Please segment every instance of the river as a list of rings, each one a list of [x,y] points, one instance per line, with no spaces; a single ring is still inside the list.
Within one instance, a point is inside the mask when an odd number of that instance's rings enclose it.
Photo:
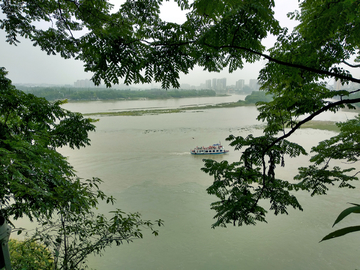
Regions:
[[[348,202],[359,202],[358,190],[332,189],[327,196],[310,197],[309,193],[298,191],[297,196],[304,209],[303,212],[289,209],[289,215],[274,216],[270,211],[268,215],[268,222],[254,226],[232,227],[211,229],[215,212],[210,209],[210,203],[217,199],[207,194],[206,189],[212,182],[212,178],[200,170],[203,165],[202,157],[190,155],[190,149],[197,146],[206,146],[219,141],[230,150],[229,154],[213,157],[219,160],[235,161],[239,159],[240,153],[228,147],[228,142],[224,140],[230,134],[246,136],[248,134],[261,135],[261,123],[256,121],[257,111],[255,107],[239,107],[205,110],[189,111],[181,113],[137,116],[125,116],[99,117],[100,121],[96,123],[97,131],[91,134],[92,145],[80,150],[60,149],[82,178],[98,177],[105,181],[100,188],[106,193],[115,197],[117,201],[115,207],[127,212],[140,212],[143,218],[153,220],[161,218],[165,221],[165,226],[159,228],[159,236],[155,237],[146,232],[144,238],[130,243],[108,249],[102,257],[89,256],[89,268],[114,270],[118,269],[155,270],[162,269],[197,269],[201,270],[218,269],[290,269],[294,270],[307,269],[360,269],[359,248],[360,234],[353,234],[336,239],[319,243],[320,239],[333,230],[332,225],[339,212],[348,206]],[[243,96],[222,97],[103,102],[99,101],[93,102],[69,103],[63,106],[67,109],[84,113],[156,108],[171,108],[194,105],[213,104],[240,100]],[[290,140],[303,144],[308,151],[317,141],[329,138],[334,132],[309,129],[297,131]],[[308,157],[302,157],[292,160],[286,159],[286,167],[278,171],[278,178],[291,179],[297,173],[296,168],[307,164]],[[318,119],[323,120],[341,121],[354,117],[355,113],[343,112],[338,114],[327,114]],[[357,225],[359,220],[351,216],[334,228],[345,226]],[[101,206],[100,211],[105,212],[111,210],[109,206]]]

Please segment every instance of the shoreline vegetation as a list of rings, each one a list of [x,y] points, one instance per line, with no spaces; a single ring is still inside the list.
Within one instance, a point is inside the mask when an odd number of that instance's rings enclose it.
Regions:
[[[82,114],[85,116],[133,116],[154,115],[158,114],[179,113],[183,113],[187,111],[199,112],[203,110],[209,109],[224,108],[232,108],[242,106],[254,106],[254,103],[249,103],[239,101],[237,102],[227,103],[223,103],[214,105],[198,106],[185,107],[181,108],[162,109],[140,110],[133,110],[114,112],[106,112],[88,113]],[[306,128],[324,130],[339,132],[339,129],[333,121],[326,121],[312,120],[304,125],[300,128]]]
[[[19,87],[19,89],[27,93],[30,93],[36,96],[45,98],[49,101],[53,101],[61,99],[66,99],[70,102],[103,101],[114,101],[148,99],[163,99],[201,97],[210,97],[218,95],[214,90],[165,90],[161,89],[141,90],[121,90],[101,88],[92,89],[55,87]],[[106,112],[86,113],[82,115],[86,116],[136,116],[175,113],[183,113],[189,111],[195,112],[209,109],[226,108],[232,108],[242,106],[254,106],[256,102],[263,101],[267,102],[272,100],[272,97],[261,91],[254,91],[246,96],[245,100],[240,100],[236,102],[223,103],[210,105],[196,106],[189,106],[178,108],[150,109],[148,110],[132,110],[112,112]],[[321,121],[312,120],[301,127],[339,132],[339,129],[333,121]]]
[[[230,108],[242,106],[253,106],[254,104],[241,100],[235,102],[223,103],[211,105],[195,106],[189,106],[177,108],[152,109],[146,110],[132,110],[112,112],[106,112],[86,113],[82,115],[89,116],[140,116],[148,114],[152,114],[153,115],[157,114],[176,113],[180,113],[188,111],[199,111],[208,109],[223,108]]]
[[[186,90],[182,89],[170,90],[157,89],[143,90],[125,90],[101,88],[76,88],[54,87],[18,87],[18,89],[34,95],[38,97],[42,97],[50,101],[62,100],[66,99],[70,102],[89,101],[110,101],[114,100],[118,101],[123,100],[155,99],[183,98],[200,97],[209,97],[216,96],[216,91],[208,89],[198,90]]]

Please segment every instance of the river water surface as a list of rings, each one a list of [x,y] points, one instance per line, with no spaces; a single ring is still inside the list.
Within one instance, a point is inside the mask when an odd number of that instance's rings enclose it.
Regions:
[[[191,155],[189,150],[197,146],[205,146],[220,142],[230,150],[228,155],[214,157],[217,161],[226,160],[232,162],[239,159],[240,153],[228,147],[228,142],[224,139],[231,134],[245,136],[249,134],[260,135],[262,123],[256,121],[257,111],[255,107],[239,107],[206,110],[188,111],[183,113],[135,116],[99,117],[100,121],[96,123],[97,131],[91,134],[92,146],[80,150],[60,149],[77,171],[81,178],[100,177],[104,182],[100,188],[109,195],[113,195],[117,200],[115,207],[127,212],[140,212],[143,218],[153,220],[161,218],[165,221],[165,226],[159,229],[159,236],[155,237],[145,232],[144,239],[136,240],[132,243],[108,249],[102,257],[90,257],[90,268],[115,270],[120,269],[152,270],[159,269],[292,269],[360,269],[359,245],[360,234],[354,234],[321,243],[320,239],[333,230],[331,226],[340,211],[349,206],[348,202],[360,202],[357,190],[332,189],[327,196],[310,197],[308,193],[298,192],[297,196],[304,209],[303,212],[289,209],[289,215],[275,216],[270,211],[267,223],[243,227],[232,227],[211,229],[215,212],[210,209],[210,203],[217,199],[207,194],[206,189],[212,182],[212,178],[200,170],[203,165],[202,157]],[[69,103],[63,106],[68,109],[84,113],[156,108],[174,108],[184,106],[221,103],[243,99],[242,95],[228,97],[194,98],[183,99]],[[334,136],[334,132],[306,129],[296,133],[290,140],[303,144],[308,150],[318,141]],[[285,168],[281,168],[277,173],[279,178],[290,180],[297,172],[296,168],[307,164],[308,157],[301,157],[293,160],[287,159]],[[322,116],[321,120],[341,121],[354,117],[354,113],[344,112]],[[337,228],[358,224],[360,220],[350,216]],[[106,212],[112,209],[107,206],[101,206],[100,211]]]

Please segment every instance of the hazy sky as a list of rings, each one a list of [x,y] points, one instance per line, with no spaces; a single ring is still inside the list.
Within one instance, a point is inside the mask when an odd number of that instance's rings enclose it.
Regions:
[[[48,55],[38,47],[34,47],[28,40],[20,39],[21,43],[16,46],[11,46],[5,42],[6,39],[4,31],[0,30],[0,66],[4,66],[9,73],[8,76],[13,83],[60,84],[72,84],[77,80],[86,79],[90,79],[93,74],[84,72],[83,63],[70,59],[63,59],[59,56]],[[180,78],[180,83],[185,83],[197,86],[209,79],[216,78],[227,78],[227,84],[232,85],[239,79],[245,79],[245,84],[250,79],[256,79],[261,68],[266,62],[264,60],[253,64],[246,64],[244,69],[231,73],[225,70],[220,73],[211,73],[203,71],[202,68],[196,68],[187,75],[182,74]],[[276,0],[276,15],[281,21],[283,26],[289,27],[294,24],[287,20],[286,15],[289,11],[292,11],[297,8],[298,0]],[[163,19],[169,21],[181,22],[185,18],[174,2],[165,2],[162,12]],[[265,44],[270,44],[275,39],[269,38]]]

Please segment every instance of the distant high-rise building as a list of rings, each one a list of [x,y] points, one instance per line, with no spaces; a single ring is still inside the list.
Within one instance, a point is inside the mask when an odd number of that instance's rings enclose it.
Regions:
[[[214,78],[212,81],[212,89],[217,90],[217,79]]]
[[[205,87],[209,89],[211,89],[211,80],[206,80],[205,83]]]
[[[84,79],[86,80],[78,80],[74,83],[74,87],[81,88],[86,88],[95,87],[94,83],[88,79]]]
[[[223,79],[217,79],[217,90],[225,90],[226,88],[226,78],[221,78]]]
[[[237,81],[236,82],[236,89],[240,90],[244,87],[245,83],[246,82],[242,79],[241,79]]]
[[[257,79],[250,79],[249,82],[249,87],[254,90],[256,91],[259,90],[259,86],[258,81]]]

